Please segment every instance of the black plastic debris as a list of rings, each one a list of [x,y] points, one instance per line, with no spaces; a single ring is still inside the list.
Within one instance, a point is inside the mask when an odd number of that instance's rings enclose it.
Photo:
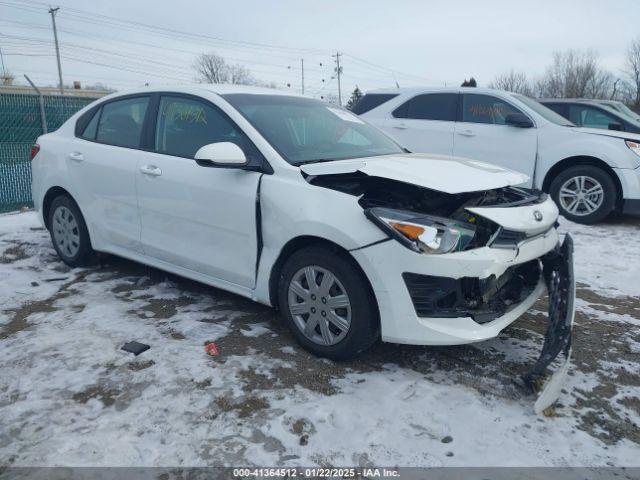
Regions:
[[[151,348],[150,346],[145,344],[134,341],[131,341],[122,346],[121,350],[123,350],[127,352],[132,353],[136,356]]]

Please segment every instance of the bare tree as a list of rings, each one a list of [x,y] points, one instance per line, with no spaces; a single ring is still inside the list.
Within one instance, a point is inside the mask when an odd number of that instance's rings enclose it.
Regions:
[[[510,92],[523,94],[529,96],[533,95],[533,88],[525,73],[521,72],[517,72],[512,69],[508,72],[497,76],[489,83],[489,88],[504,90]]]
[[[207,83],[212,83],[216,84],[225,83],[249,85],[256,85],[260,83],[251,73],[247,68],[239,64],[227,64],[224,58],[214,53],[200,54],[196,59],[194,65],[197,75],[197,80]]]
[[[224,58],[213,53],[202,54],[197,57],[194,66],[194,68],[198,75],[198,80],[208,83],[218,84],[223,83],[227,83],[228,79],[228,68]]]
[[[251,85],[256,85],[258,82],[253,76],[249,70],[243,66],[239,64],[235,64],[227,67],[228,76],[228,82],[232,84]]]
[[[632,42],[627,51],[626,66],[625,72],[629,79],[630,95],[630,99],[634,108],[640,108],[640,38],[639,38]]]
[[[597,54],[591,50],[584,51],[569,50],[562,52],[554,52],[552,64],[547,69],[544,76],[535,83],[538,96],[561,98],[609,98],[613,85],[614,78],[611,73],[601,68]]]
[[[14,84],[15,78],[13,74],[9,71],[8,70],[4,72],[2,76],[0,76],[0,84],[2,85],[9,86]]]

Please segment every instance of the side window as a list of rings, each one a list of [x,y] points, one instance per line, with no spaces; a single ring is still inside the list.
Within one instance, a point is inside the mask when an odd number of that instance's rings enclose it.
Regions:
[[[496,97],[490,95],[472,94],[462,94],[462,122],[477,123],[500,125],[505,125],[505,119],[507,115],[514,113],[523,113],[508,103]]]
[[[197,151],[203,146],[211,143],[222,142],[231,142],[240,146],[248,157],[252,152],[249,139],[221,112],[206,103],[191,99],[178,97],[162,96],[160,102],[156,132],[155,148],[157,152],[193,159]]]
[[[566,104],[558,103],[544,103],[543,105],[548,108],[552,110],[556,113],[566,118],[567,118],[567,108]]]
[[[379,106],[396,97],[398,94],[365,94],[351,109],[352,112],[359,115],[367,112]]]
[[[95,140],[96,136],[98,123],[101,109],[97,109],[94,113],[91,119],[86,126],[80,136],[81,138],[89,140]]]
[[[570,106],[570,120],[575,119],[574,123],[577,125],[592,128],[608,129],[610,123],[621,123],[616,118],[596,108],[588,106]]]
[[[107,103],[102,108],[102,113],[99,117],[96,139],[98,142],[125,147],[134,148],[139,147],[142,127],[146,111],[149,101],[149,97],[137,97]]]
[[[427,120],[456,121],[457,104],[459,95],[455,93],[439,93],[437,94],[425,94],[416,96],[408,101],[393,112],[393,116],[397,118],[418,119]]]

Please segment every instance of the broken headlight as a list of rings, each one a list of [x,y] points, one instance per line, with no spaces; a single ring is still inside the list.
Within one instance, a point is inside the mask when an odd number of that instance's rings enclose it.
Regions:
[[[475,233],[475,225],[450,219],[408,211],[377,207],[365,210],[365,214],[368,218],[385,232],[408,248],[418,253],[440,254],[461,251],[471,242]]]

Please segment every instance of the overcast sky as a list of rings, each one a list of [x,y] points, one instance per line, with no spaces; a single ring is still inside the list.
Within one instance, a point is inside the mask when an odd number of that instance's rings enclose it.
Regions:
[[[149,84],[185,83],[194,80],[193,60],[201,52],[216,52],[232,63],[242,63],[260,80],[299,91],[301,82],[300,60],[304,57],[306,92],[317,95],[337,92],[337,82],[333,77],[333,52],[342,52],[344,97],[358,84],[364,90],[381,87],[418,85],[455,84],[472,75],[484,86],[497,74],[513,68],[534,77],[543,73],[554,51],[572,48],[596,50],[603,66],[620,76],[628,43],[640,35],[637,17],[638,0],[578,0],[494,1],[326,0],[322,1],[280,0],[179,1],[125,0],[94,1],[60,0],[57,21],[62,52],[62,67],[65,84],[79,79],[83,84],[101,83],[117,89]],[[57,74],[48,4],[29,0],[0,0],[0,43],[6,68],[19,78],[26,72],[38,85],[56,84]]]

